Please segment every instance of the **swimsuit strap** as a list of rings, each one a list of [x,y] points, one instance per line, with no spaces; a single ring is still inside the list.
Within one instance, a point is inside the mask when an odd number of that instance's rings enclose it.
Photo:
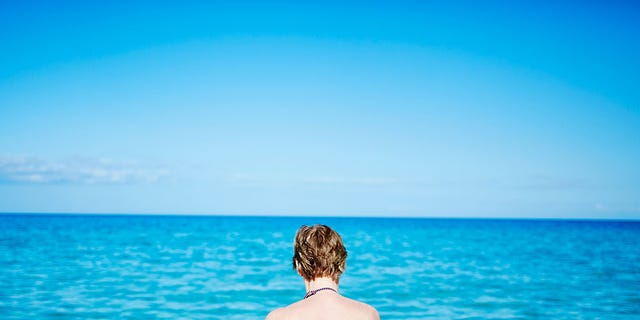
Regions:
[[[304,295],[304,299],[305,299],[314,295],[318,292],[324,290],[329,290],[337,293],[338,292],[334,289],[329,287],[323,287],[318,289],[312,290],[306,293],[305,297]]]

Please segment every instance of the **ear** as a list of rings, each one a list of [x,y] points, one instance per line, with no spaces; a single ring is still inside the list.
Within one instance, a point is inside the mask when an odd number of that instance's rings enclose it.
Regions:
[[[339,271],[343,274],[346,269],[346,259],[339,267]]]
[[[295,268],[297,272],[301,277],[302,275],[299,264],[297,260],[294,261],[295,265]]]

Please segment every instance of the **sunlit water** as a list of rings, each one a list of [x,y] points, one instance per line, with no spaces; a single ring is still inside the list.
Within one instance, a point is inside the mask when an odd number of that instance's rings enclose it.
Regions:
[[[263,319],[270,310],[299,300],[304,294],[303,282],[291,268],[292,240],[298,227],[303,224],[326,223],[341,233],[349,254],[346,271],[340,282],[341,294],[369,303],[378,309],[383,319],[476,319],[493,318],[516,319],[640,319],[640,222],[511,220],[284,218],[135,216],[32,216],[0,215],[0,319]]]

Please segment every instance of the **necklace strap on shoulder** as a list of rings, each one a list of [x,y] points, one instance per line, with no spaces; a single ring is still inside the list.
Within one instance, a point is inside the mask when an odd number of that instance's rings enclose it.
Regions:
[[[324,287],[317,289],[309,291],[308,291],[304,297],[304,299],[305,299],[314,295],[318,292],[321,291],[325,290],[329,290],[334,292],[336,293],[338,292],[334,289],[329,287]]]

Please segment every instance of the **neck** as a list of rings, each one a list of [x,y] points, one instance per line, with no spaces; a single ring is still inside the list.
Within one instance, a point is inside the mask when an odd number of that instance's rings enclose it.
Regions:
[[[306,292],[307,292],[321,288],[331,288],[337,291],[338,291],[338,283],[334,282],[331,278],[327,277],[322,277],[312,280],[306,280],[305,278],[305,284]]]

